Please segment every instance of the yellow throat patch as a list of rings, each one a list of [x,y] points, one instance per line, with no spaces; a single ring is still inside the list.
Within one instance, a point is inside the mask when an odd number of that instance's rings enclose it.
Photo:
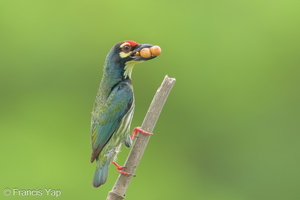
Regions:
[[[125,68],[124,66],[125,71],[124,74],[124,78],[125,78],[129,77],[131,80],[131,76],[134,65],[143,61],[129,61],[125,63]]]

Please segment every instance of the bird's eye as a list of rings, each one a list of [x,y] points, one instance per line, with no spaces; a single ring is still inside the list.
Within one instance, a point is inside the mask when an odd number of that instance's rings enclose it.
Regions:
[[[129,53],[131,49],[131,46],[130,45],[126,45],[122,47],[122,51],[125,53]]]

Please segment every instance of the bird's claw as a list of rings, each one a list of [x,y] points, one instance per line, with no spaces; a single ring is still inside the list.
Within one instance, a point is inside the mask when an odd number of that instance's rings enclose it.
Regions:
[[[124,171],[122,170],[126,168],[123,166],[118,165],[116,162],[112,162],[116,167],[117,169],[120,174],[129,175],[135,177],[137,176],[134,174],[132,174]]]
[[[138,132],[148,135],[153,135],[153,133],[148,132],[142,129],[140,128],[142,127],[135,127],[133,130],[131,137],[130,136],[131,140],[135,139],[133,138],[138,136],[135,135],[137,135],[137,131]]]
[[[118,170],[122,170],[126,167],[118,165],[116,162],[112,162],[116,167]]]
[[[120,170],[118,170],[119,173],[125,175],[136,177],[136,176],[137,175],[133,174]]]

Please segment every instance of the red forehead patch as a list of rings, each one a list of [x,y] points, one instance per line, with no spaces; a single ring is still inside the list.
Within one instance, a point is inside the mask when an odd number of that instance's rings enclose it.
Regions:
[[[128,43],[133,47],[137,45],[138,43],[134,41],[128,40],[130,41],[123,41],[124,43]]]

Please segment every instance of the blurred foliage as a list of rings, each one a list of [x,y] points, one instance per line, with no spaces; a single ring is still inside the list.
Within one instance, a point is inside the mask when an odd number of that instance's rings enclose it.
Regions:
[[[230,0],[142,1],[138,2],[89,0],[84,1],[66,0],[0,0],[0,154],[1,159],[0,188],[39,189],[49,188],[62,190],[59,199],[105,199],[118,175],[114,167],[110,167],[108,183],[95,190],[91,185],[95,165],[89,163],[90,149],[89,136],[90,114],[102,74],[102,67],[106,54],[115,43],[125,40],[134,40],[140,43],[159,44],[164,52],[157,59],[137,65],[132,73],[136,99],[136,109],[132,127],[140,125],[156,90],[166,74],[177,79],[140,165],[126,195],[128,199],[147,199],[252,200],[296,200],[300,199],[299,181],[300,125],[299,89],[300,1],[288,0]],[[124,162],[129,150],[124,146],[118,157],[120,165]],[[33,199],[32,196],[4,196],[1,191],[0,199]],[[57,199],[44,194],[36,199]]]

